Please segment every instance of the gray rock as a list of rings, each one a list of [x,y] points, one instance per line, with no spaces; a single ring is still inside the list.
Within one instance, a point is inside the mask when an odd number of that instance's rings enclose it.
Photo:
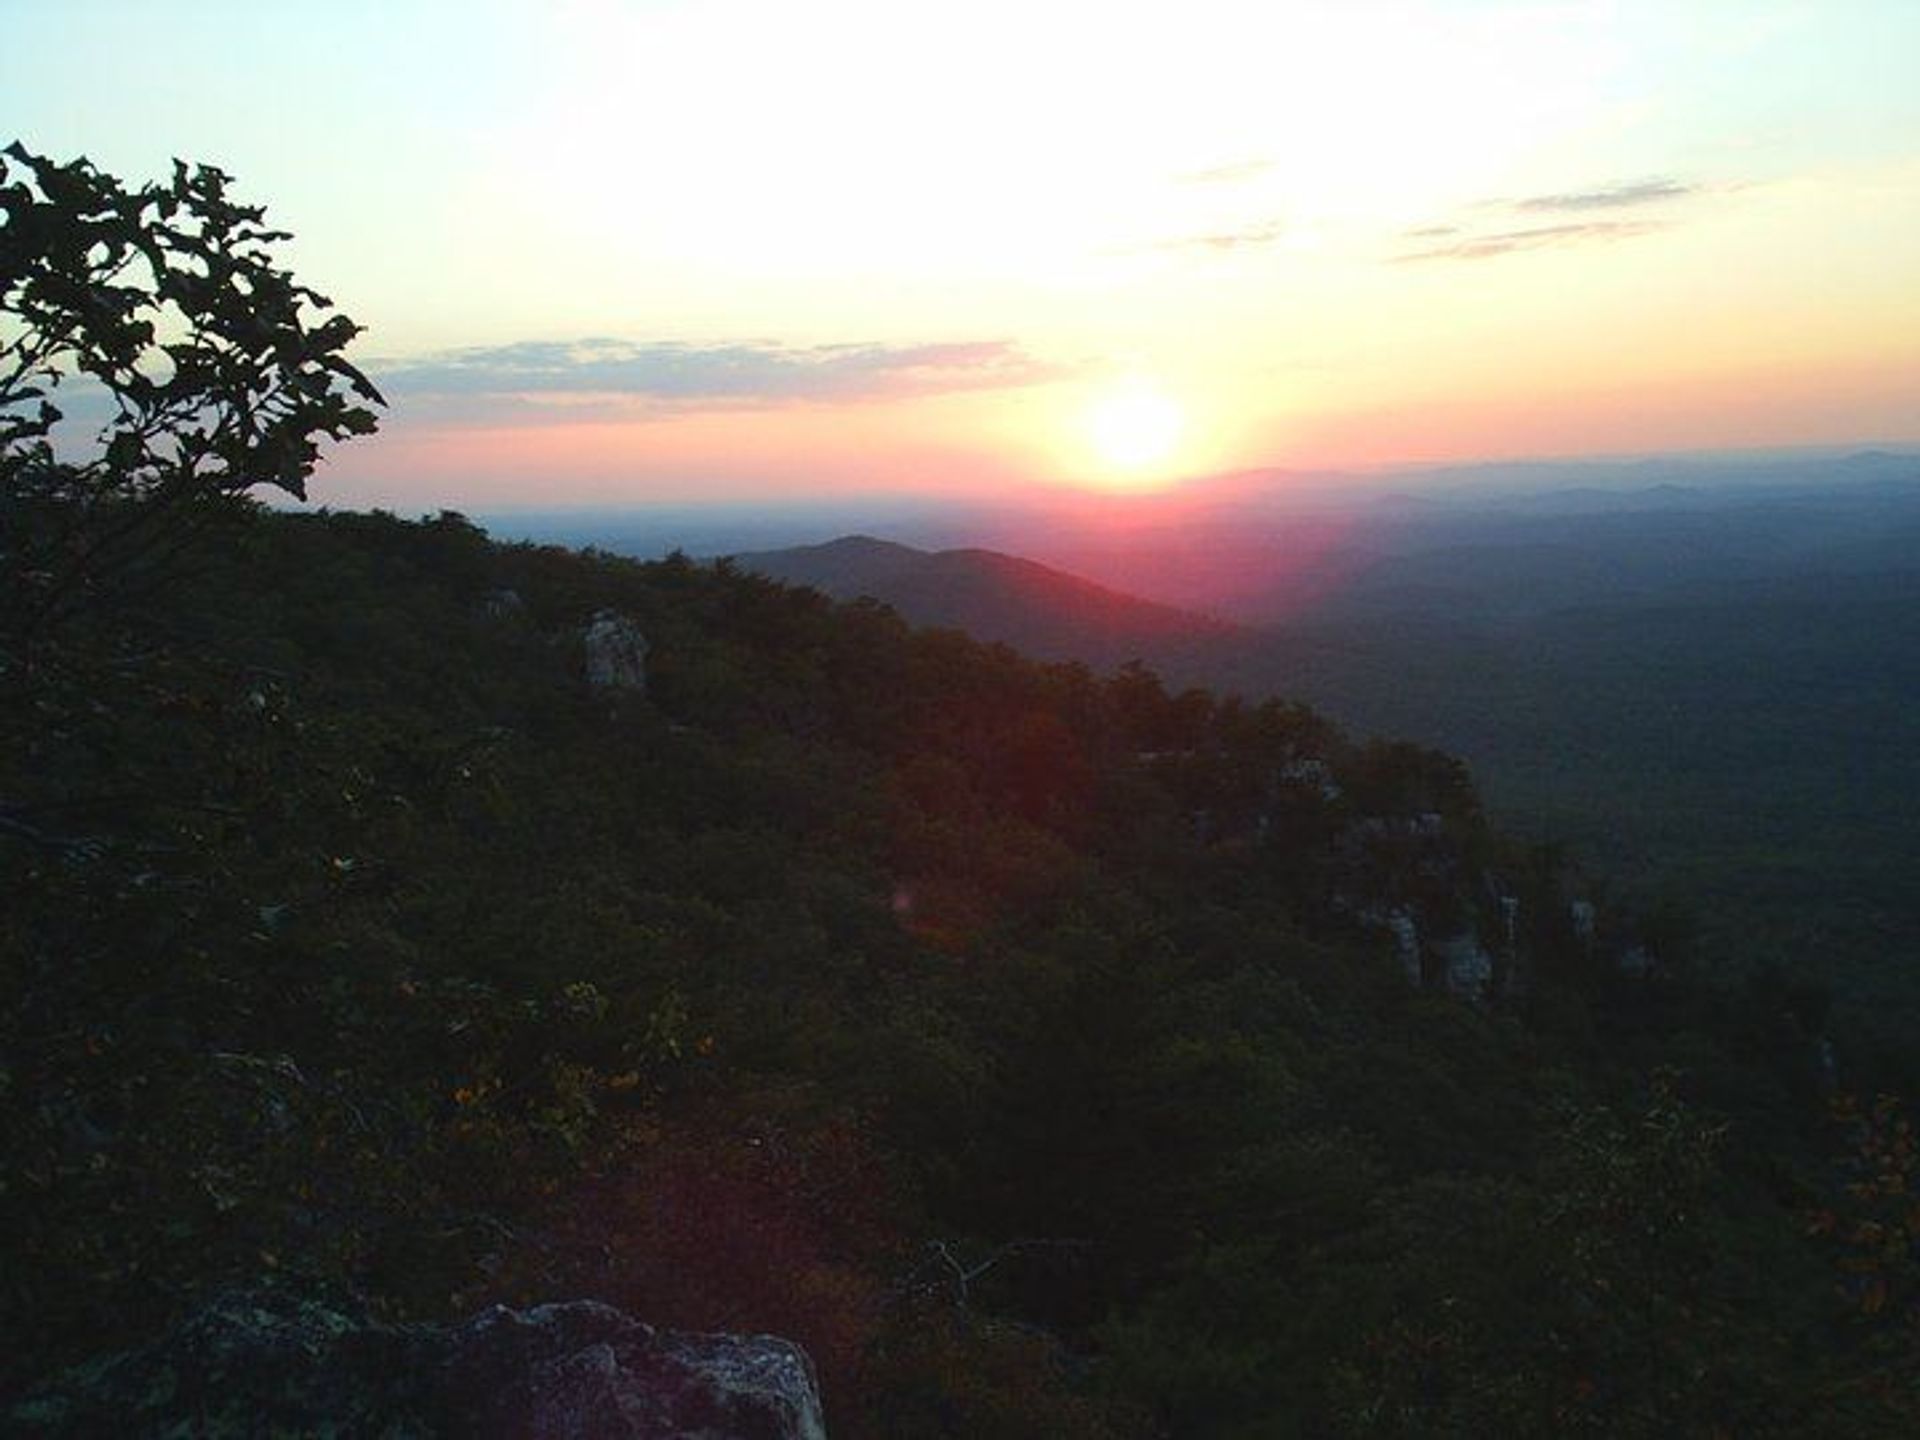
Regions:
[[[368,1325],[324,1305],[274,1294],[223,1295],[146,1348],[102,1356],[61,1375],[8,1410],[2,1430],[28,1436],[154,1435],[239,1436],[263,1433],[412,1437],[439,1434],[430,1418],[432,1401],[415,1379],[433,1365],[426,1333]]]
[[[1501,920],[1503,941],[1506,952],[1510,957],[1518,951],[1518,920],[1520,912],[1520,901],[1516,896],[1502,895],[1497,898]]]
[[[1412,915],[1405,911],[1394,911],[1387,916],[1387,924],[1394,938],[1396,955],[1410,984],[1418,987],[1423,982],[1423,969],[1421,943],[1417,925]]]
[[[583,632],[587,681],[593,687],[645,691],[648,644],[636,623],[614,611],[603,610],[595,614]]]
[[[66,1373],[4,1415],[6,1433],[41,1436],[160,1435],[466,1436],[507,1440],[826,1440],[814,1368],[801,1348],[775,1337],[688,1334],[655,1330],[602,1303],[579,1301],[515,1311],[500,1306],[450,1327],[382,1325],[346,1310],[275,1292],[225,1295],[148,1347],[103,1358]]]
[[[1482,947],[1476,937],[1470,932],[1435,941],[1433,947],[1442,967],[1445,985],[1449,991],[1464,998],[1478,1000],[1486,998],[1492,986],[1494,971],[1493,957]]]
[[[1595,942],[1597,933],[1597,910],[1592,902],[1584,900],[1574,900],[1569,907],[1569,915],[1576,939],[1590,952]]]
[[[1281,766],[1277,773],[1278,780],[1283,783],[1308,789],[1318,794],[1322,800],[1331,801],[1339,799],[1343,792],[1333,778],[1331,769],[1324,760],[1316,758],[1297,758]]]
[[[1816,1084],[1822,1096],[1830,1098],[1839,1093],[1840,1083],[1839,1067],[1835,1048],[1829,1038],[1822,1036],[1816,1040],[1813,1050]]]
[[[656,1331],[603,1304],[575,1302],[518,1312],[495,1306],[457,1330],[446,1372],[454,1394],[479,1397],[461,1415],[460,1433],[545,1440],[669,1440],[826,1440],[812,1363],[798,1346],[770,1336],[698,1335]]]
[[[1359,918],[1363,924],[1387,931],[1393,939],[1395,957],[1400,964],[1409,984],[1417,988],[1423,984],[1424,970],[1421,939],[1416,919],[1409,910],[1398,908],[1386,911],[1371,907],[1359,913]]]
[[[496,620],[510,620],[524,617],[528,611],[524,600],[516,590],[509,588],[502,588],[488,591],[480,600],[480,609],[483,616]]]

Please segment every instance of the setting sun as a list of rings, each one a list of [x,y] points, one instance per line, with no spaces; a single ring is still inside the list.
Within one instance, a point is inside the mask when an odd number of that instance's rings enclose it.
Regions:
[[[1106,466],[1118,471],[1135,472],[1162,464],[1172,456],[1184,431],[1185,417],[1179,405],[1155,385],[1143,379],[1131,379],[1096,396],[1085,415],[1086,431],[1095,453]]]

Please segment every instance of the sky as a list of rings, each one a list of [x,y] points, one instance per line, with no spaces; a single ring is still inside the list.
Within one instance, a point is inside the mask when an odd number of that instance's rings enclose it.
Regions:
[[[317,501],[408,510],[746,501],[889,493],[983,497],[1039,485],[1124,492],[1240,469],[1333,470],[1485,459],[1920,442],[1920,4],[1913,0],[1265,0],[1261,3],[741,3],[122,0],[0,0],[0,137],[63,160],[81,154],[130,182],[163,177],[175,157],[219,165],[294,238],[283,251],[294,272],[367,328],[354,352],[392,402],[380,435],[333,451],[311,488]]]

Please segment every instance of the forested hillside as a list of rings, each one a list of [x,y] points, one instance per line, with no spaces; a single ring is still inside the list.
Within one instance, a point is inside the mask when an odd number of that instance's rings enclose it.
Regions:
[[[1032,527],[1030,553],[1084,558],[1090,575],[1163,598],[1223,607],[1236,626],[1151,624],[1165,612],[1006,555],[840,544],[740,558],[742,563],[844,595],[873,594],[923,623],[953,625],[1040,656],[1102,664],[1138,657],[1168,680],[1254,696],[1277,693],[1308,703],[1358,735],[1412,736],[1467,759],[1500,826],[1567,847],[1636,904],[1688,915],[1703,958],[1733,974],[1763,962],[1834,991],[1833,1035],[1850,1075],[1910,1089],[1920,1078],[1920,968],[1911,963],[1920,899],[1910,874],[1920,835],[1920,631],[1913,543],[1920,512],[1913,457],[1864,454],[1823,462],[1729,465],[1721,484],[1509,495],[1354,502],[1313,512],[1181,515],[1173,500],[1163,523],[1078,534],[1069,523]],[[1677,478],[1717,475],[1699,461],[1672,464]],[[1615,481],[1641,467],[1588,467]],[[1027,582],[1008,595],[1003,578],[1018,572]]]
[[[395,1320],[463,1315],[486,1302],[595,1296],[660,1325],[786,1334],[814,1355],[835,1436],[1848,1435],[1909,1433],[1915,1419],[1913,1145],[1897,1104],[1829,1113],[1817,997],[1765,977],[1706,985],[1658,916],[1622,913],[1550,848],[1512,846],[1488,826],[1462,766],[1415,745],[1355,745],[1301,706],[1168,691],[1149,672],[1049,665],[732,569],[493,545],[463,520],[253,513],[142,607],[92,610],[0,672],[0,1001],[4,1382],[11,1396],[238,1283],[352,1297]],[[589,684],[587,629],[605,614],[645,635],[644,684]]]

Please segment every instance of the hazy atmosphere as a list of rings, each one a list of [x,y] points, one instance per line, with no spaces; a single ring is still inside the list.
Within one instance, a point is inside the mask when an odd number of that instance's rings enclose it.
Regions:
[[[330,503],[475,509],[887,491],[991,495],[1024,485],[1125,489],[1251,466],[1333,470],[1442,460],[1920,441],[1911,398],[1920,387],[1920,9],[1902,0],[1507,3],[1455,0],[1185,5],[502,3],[142,5],[9,3],[0,72],[10,126],[56,157],[84,153],[116,174],[160,175],[174,156],[221,165],[295,237],[294,266],[368,328],[353,351],[394,402],[380,436],[328,462]]]
[[[1912,1440],[1920,1410],[1920,0],[1273,0],[1255,5],[0,0],[0,1336],[0,1433],[27,1436],[625,1437],[632,1440]]]

